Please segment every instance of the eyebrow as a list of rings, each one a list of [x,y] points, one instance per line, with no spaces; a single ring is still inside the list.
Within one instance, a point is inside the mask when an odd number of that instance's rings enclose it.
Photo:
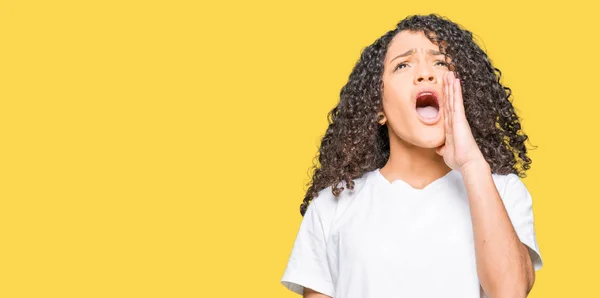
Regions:
[[[413,55],[416,51],[417,50],[413,48],[393,58],[389,63],[393,62],[394,60],[398,58],[405,57]],[[431,49],[428,49],[425,51],[429,54],[434,56],[443,55],[440,51]]]

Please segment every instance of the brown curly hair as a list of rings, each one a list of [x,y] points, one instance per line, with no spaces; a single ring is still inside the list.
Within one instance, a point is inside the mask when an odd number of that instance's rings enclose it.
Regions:
[[[313,175],[304,199],[299,209],[303,217],[313,198],[317,197],[320,190],[330,187],[335,198],[344,190],[343,184],[350,189],[354,188],[353,179],[361,177],[364,173],[384,166],[390,155],[388,129],[377,122],[377,113],[382,111],[382,84],[383,62],[390,42],[400,31],[423,32],[431,42],[439,46],[442,53],[451,58],[451,68],[461,80],[466,116],[474,137],[483,155],[490,166],[493,173],[502,174],[514,173],[525,178],[525,171],[530,168],[531,160],[527,155],[526,141],[529,137],[522,132],[520,122],[510,99],[512,90],[500,83],[501,71],[493,66],[486,53],[474,42],[472,33],[447,19],[436,14],[410,16],[398,23],[395,29],[389,31],[363,50],[346,83],[341,90],[339,103],[328,113],[329,125],[323,138],[313,166]]]

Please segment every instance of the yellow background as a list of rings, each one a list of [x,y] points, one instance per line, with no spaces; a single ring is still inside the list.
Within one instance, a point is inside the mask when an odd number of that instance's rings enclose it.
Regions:
[[[600,266],[598,232],[600,226],[596,142],[600,106],[598,94],[597,9],[579,1],[534,4],[527,1],[442,1],[334,2],[238,1],[234,2],[164,1],[1,1],[0,16],[0,297],[297,297],[279,284],[301,220],[298,210],[308,179],[308,170],[327,124],[326,118],[362,49],[410,14],[438,12],[474,32],[504,76],[504,83],[511,87],[525,129],[537,149],[529,153],[534,162],[525,182],[533,196],[538,241],[545,262],[530,297],[595,297]]]

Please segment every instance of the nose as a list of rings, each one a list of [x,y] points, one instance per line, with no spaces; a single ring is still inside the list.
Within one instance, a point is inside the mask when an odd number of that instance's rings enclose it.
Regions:
[[[414,83],[417,84],[425,82],[432,83],[437,83],[437,78],[434,73],[432,68],[427,66],[422,66],[417,69],[417,72],[415,76]]]

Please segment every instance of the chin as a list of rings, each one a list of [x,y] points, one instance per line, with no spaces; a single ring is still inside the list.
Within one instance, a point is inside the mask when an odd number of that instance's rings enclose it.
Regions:
[[[406,143],[421,148],[431,149],[439,147],[445,143],[445,131],[443,127],[426,127],[412,126],[412,127],[408,126],[402,127],[406,129],[392,129],[388,132],[401,142]],[[404,127],[410,127],[410,129],[407,129]]]
[[[444,140],[442,139],[440,140],[421,140],[418,145],[419,147],[423,148],[432,149],[437,148],[444,144]]]
[[[441,146],[445,143],[445,136],[443,132],[431,133],[433,132],[429,132],[426,134],[424,133],[416,137],[416,144],[418,147],[431,149],[433,148],[437,148]]]

